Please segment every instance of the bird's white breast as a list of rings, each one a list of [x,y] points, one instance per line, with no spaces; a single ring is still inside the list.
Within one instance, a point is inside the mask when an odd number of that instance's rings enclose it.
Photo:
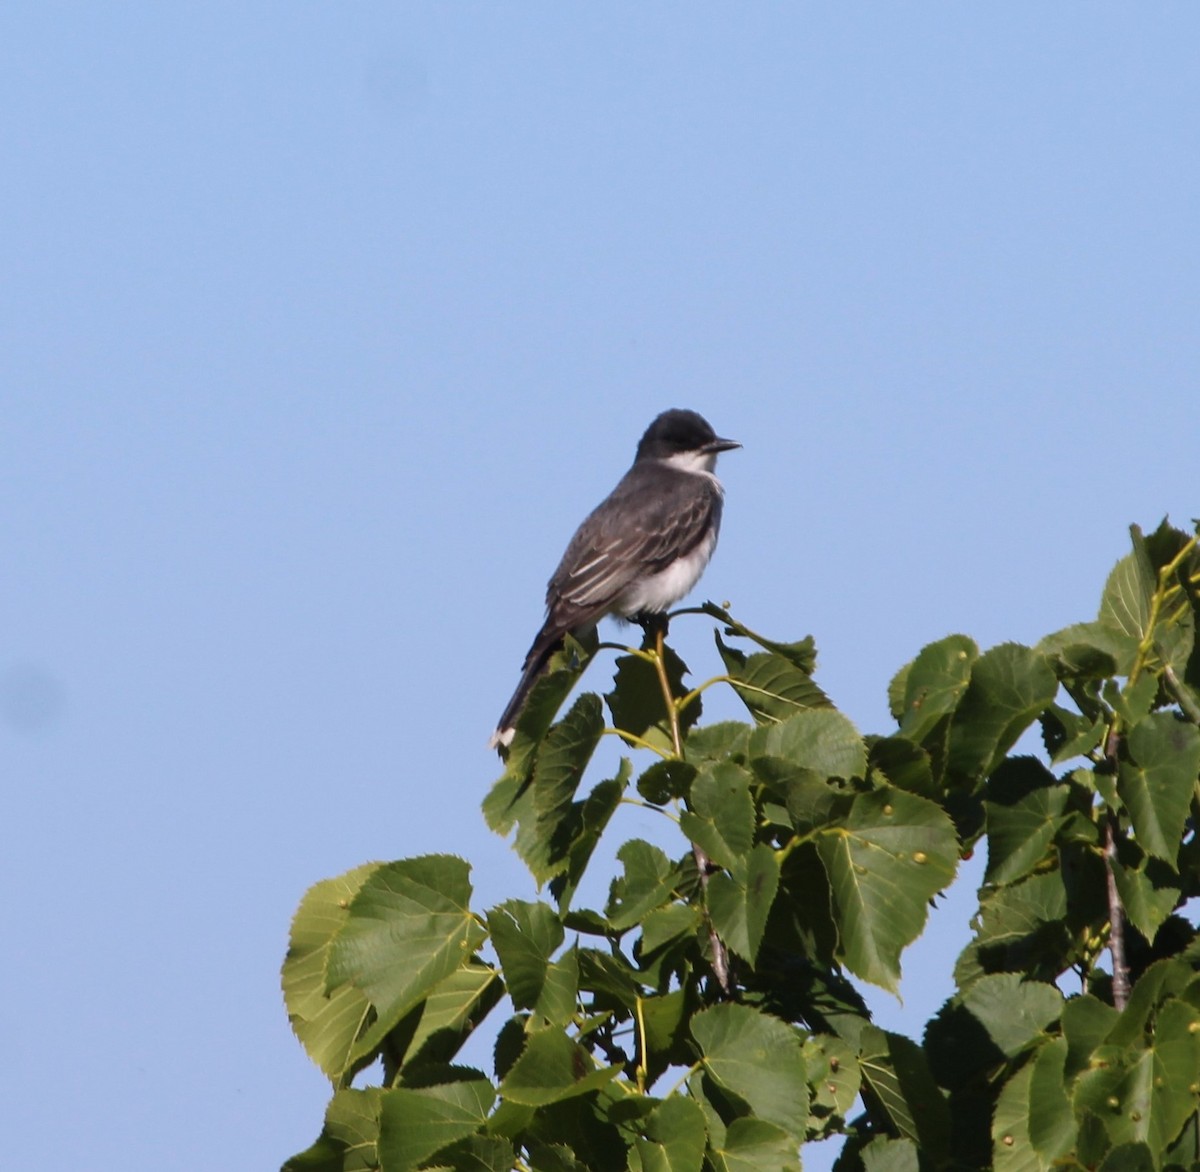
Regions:
[[[717,542],[718,531],[715,523],[706,535],[689,554],[675,561],[658,573],[631,583],[622,594],[613,608],[614,613],[623,616],[632,616],[640,612],[663,613],[691,591],[705,570]]]

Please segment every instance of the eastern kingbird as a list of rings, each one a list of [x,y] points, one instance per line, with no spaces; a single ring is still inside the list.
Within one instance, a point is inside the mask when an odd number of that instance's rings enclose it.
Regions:
[[[713,472],[718,453],[742,446],[738,442],[718,437],[706,420],[695,411],[675,409],[660,414],[649,426],[638,444],[634,463],[608,497],[580,525],[549,582],[546,597],[547,616],[526,657],[520,681],[490,741],[491,748],[511,744],[517,719],[530,691],[568,632],[577,636],[591,629],[607,614],[629,619],[662,614],[688,593],[700,578],[716,546],[722,511],[723,489]]]

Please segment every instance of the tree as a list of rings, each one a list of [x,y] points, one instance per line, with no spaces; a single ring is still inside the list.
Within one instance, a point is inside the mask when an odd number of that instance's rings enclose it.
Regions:
[[[814,683],[814,643],[767,640],[712,603],[680,614],[712,618],[722,674],[689,690],[686,666],[652,629],[640,648],[619,649],[611,692],[581,694],[561,719],[558,712],[601,649],[570,644],[535,689],[484,811],[491,828],[508,835],[546,897],[473,911],[468,863],[446,855],[367,865],[311,888],[295,916],[282,984],[293,1029],[335,1088],[320,1138],[285,1170],[411,1169],[687,1172],[798,1168],[804,1142],[845,1135],[839,1169],[890,1172],[924,1169],[1192,1168],[1200,1158],[1200,933],[1184,912],[1200,891],[1200,649],[1194,639],[1200,596],[1198,540],[1163,523],[1150,537],[1133,529],[1133,549],[1110,573],[1096,619],[1050,635],[1034,648],[1008,643],[984,652],[962,634],[929,645],[895,675],[888,692],[895,730],[863,737]],[[986,844],[987,866],[971,941],[954,964],[956,991],[917,1040],[879,1029],[846,974],[894,991],[904,948],[921,934],[930,902],[954,879],[959,859]],[[674,855],[638,838],[623,843],[603,908],[576,905],[595,847],[624,801],[659,810],[679,831]],[[453,1064],[466,1039],[507,996],[490,1073]],[[597,744],[613,734],[651,761],[638,775],[626,757],[613,777],[584,783]],[[750,721],[700,724],[704,691],[727,684],[744,702]],[[1045,752],[1013,752],[1036,722]],[[354,1086],[355,1077],[378,1060],[379,1085]]]

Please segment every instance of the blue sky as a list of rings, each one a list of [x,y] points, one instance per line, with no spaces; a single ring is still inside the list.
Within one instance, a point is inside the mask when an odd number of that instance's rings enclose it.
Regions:
[[[290,1034],[277,988],[289,917],[307,885],[367,860],[453,850],[473,861],[481,908],[533,889],[514,855],[485,829],[477,806],[498,769],[484,745],[540,618],[542,588],[574,526],[625,469],[646,422],[665,406],[693,406],[746,446],[721,461],[728,495],[722,544],[697,596],[729,600],[743,622],[781,638],[816,636],[822,685],[864,732],[887,730],[886,681],[927,641],[961,630],[985,644],[1029,640],[1093,615],[1106,570],[1127,549],[1126,524],[1196,516],[1200,281],[1200,9],[1183,5],[439,4],[129,4],[11,6],[0,18],[0,740],[5,821],[0,1100],[11,1113],[5,1151],[14,1168],[269,1169],[316,1136],[328,1088]],[[872,993],[885,1023],[915,1031],[940,1002],[971,904],[970,892],[946,905],[906,965],[905,1007]],[[700,678],[715,670],[709,623],[673,632]],[[648,832],[632,815],[618,837]]]

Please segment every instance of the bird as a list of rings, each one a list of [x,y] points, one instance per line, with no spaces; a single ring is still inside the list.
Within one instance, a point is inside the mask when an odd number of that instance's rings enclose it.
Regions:
[[[517,720],[532,688],[567,635],[586,635],[606,615],[632,621],[652,622],[691,591],[708,565],[718,540],[724,491],[714,472],[718,454],[743,446],[739,442],[719,437],[706,419],[693,410],[671,409],[658,414],[641,437],[633,463],[613,490],[579,525],[546,589],[546,617],[526,656],[520,680],[488,744],[497,749],[511,745]]]

